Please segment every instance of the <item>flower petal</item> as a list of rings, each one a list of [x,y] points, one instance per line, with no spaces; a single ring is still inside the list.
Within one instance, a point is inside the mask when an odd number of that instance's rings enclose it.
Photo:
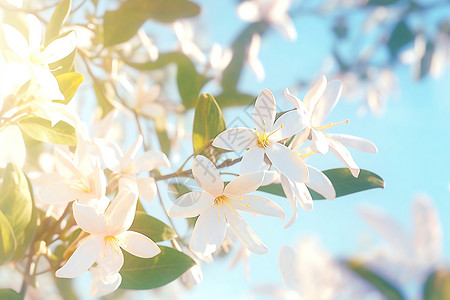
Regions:
[[[107,278],[103,278],[97,275],[93,275],[93,277],[92,284],[91,282],[90,295],[92,297],[102,297],[111,293],[118,289],[122,281],[122,277],[120,273],[116,273],[111,275],[110,274]],[[97,269],[100,267],[96,267],[93,269]],[[94,270],[92,270],[92,273],[94,274]]]
[[[308,177],[308,171],[306,165],[300,157],[294,152],[285,146],[281,144],[277,143],[271,143],[266,149],[266,153],[268,157],[273,164],[278,170],[292,181],[301,182],[305,182]]]
[[[79,276],[90,268],[94,263],[97,259],[101,251],[103,246],[104,240],[102,236],[91,236],[86,238],[74,252],[64,265],[59,269],[55,273],[56,277],[65,278],[74,278]]]
[[[346,146],[349,146],[357,149],[364,152],[371,153],[376,153],[379,151],[378,150],[375,144],[370,141],[366,139],[350,135],[344,134],[333,134],[327,133],[327,135]]]
[[[317,169],[313,167],[308,165],[309,174],[309,178],[308,179],[305,183],[308,187],[317,192],[326,198],[326,199],[331,200],[335,198],[336,197],[336,193],[333,185],[329,179],[324,173]]]
[[[46,68],[40,65],[33,65],[31,69],[34,77],[38,83],[44,95],[49,98],[53,100],[63,100],[65,99],[64,95],[60,91],[58,83],[56,79],[50,71]]]
[[[28,59],[30,49],[27,41],[25,37],[15,28],[7,24],[2,24],[2,27],[6,42],[11,50],[17,55],[21,57],[23,59]]]
[[[170,209],[168,213],[171,218],[183,218],[194,217],[200,214],[210,207],[214,204],[214,197],[210,194],[206,192],[200,191],[194,191],[183,195],[176,199],[174,203]]]
[[[45,61],[48,64],[53,63],[60,60],[64,58],[74,51],[76,47],[76,35],[74,30],[65,36],[57,39],[51,42],[41,53],[42,56],[46,58]]]
[[[107,221],[104,215],[91,206],[83,204],[78,203],[76,200],[73,204],[73,214],[76,221],[78,225],[82,230],[91,234],[97,235],[106,233],[107,225]]]
[[[290,137],[302,131],[308,124],[309,120],[298,112],[298,110],[294,110],[285,113],[277,119],[273,127],[273,133],[270,138],[271,140],[276,141],[282,140]]]
[[[149,171],[161,167],[170,167],[170,163],[167,157],[163,152],[159,151],[146,151],[135,158],[131,163],[132,169],[127,173],[134,174],[138,174],[145,171]]]
[[[132,224],[134,219],[137,202],[137,194],[133,192],[126,188],[119,188],[119,191],[115,198],[111,203],[107,210],[106,209],[105,215],[108,219],[108,226],[107,231],[108,235],[114,236],[119,234],[129,229]]]
[[[286,285],[292,289],[298,289],[298,279],[296,275],[296,268],[295,270],[296,262],[295,264],[296,258],[296,253],[291,247],[287,246],[283,246],[280,250],[279,255],[279,267],[282,278]]]
[[[328,152],[329,148],[328,140],[325,137],[324,133],[322,131],[314,129],[311,129],[311,137],[312,137],[310,145],[312,151],[318,153],[325,154]]]
[[[256,190],[261,184],[263,180],[265,171],[258,171],[256,172],[248,173],[238,176],[228,183],[224,190],[224,194],[239,196],[247,194],[252,192]]]
[[[97,265],[102,267],[100,268],[104,273],[103,277],[107,277],[110,274],[114,274],[119,272],[122,267],[124,263],[124,256],[122,251],[118,247],[121,240],[113,242],[105,237],[103,237],[103,241],[104,246],[100,255],[97,260]]]
[[[270,184],[275,183],[279,183],[280,181],[280,174],[279,172],[275,170],[270,170],[272,171],[265,171],[264,174],[264,178],[262,184],[261,182],[261,186],[269,185]]]
[[[314,203],[311,195],[309,191],[304,183],[292,182],[295,188],[294,190],[294,194],[301,206],[305,211],[310,211],[313,209]]]
[[[303,101],[310,113],[314,111],[316,105],[323,94],[327,86],[327,80],[325,76],[321,75],[319,79],[318,79],[310,90],[309,90],[305,96]]]
[[[0,168],[5,168],[9,162],[13,163],[20,168],[22,168],[25,162],[26,154],[26,148],[24,142],[23,137],[19,128],[14,125],[10,125],[0,131],[0,145],[2,145],[0,152]]]
[[[293,187],[292,189],[291,183],[287,177],[283,175],[281,175],[281,183],[282,187],[287,199],[288,199],[290,205],[293,212],[291,217],[287,222],[284,227],[285,228],[289,227],[290,226],[294,223],[297,217],[298,207],[296,199],[293,192]]]
[[[214,205],[202,213],[199,217],[196,222],[190,243],[190,248],[195,252],[201,253],[204,256],[209,256],[219,248],[223,242],[225,238],[227,224],[224,217],[219,217],[218,205]]]
[[[258,254],[264,254],[268,253],[268,248],[258,237],[242,218],[226,207],[223,208],[226,214],[228,222],[233,231],[240,241],[251,251]]]
[[[120,166],[119,169],[113,171],[119,172],[127,170],[127,169],[130,165],[132,161],[136,156],[139,150],[143,143],[143,136],[139,135],[136,140],[123,156],[120,162]]]
[[[42,35],[42,26],[39,20],[35,15],[31,14],[27,14],[26,17],[29,27],[29,44],[30,50],[35,51],[40,51]]]
[[[354,161],[348,149],[343,145],[339,142],[330,138],[328,138],[329,146],[332,151],[341,161],[347,165],[351,172],[354,177],[358,177],[360,170],[356,163]]]
[[[306,127],[303,132],[302,132],[295,137],[290,146],[290,148],[294,150],[298,150],[305,142],[308,138],[310,134],[312,128]]]
[[[285,219],[285,214],[281,207],[273,201],[265,197],[256,195],[244,195],[241,200],[231,199],[236,202],[231,203],[232,207],[237,210],[255,213],[279,218],[283,220]]]
[[[224,186],[224,184],[218,170],[210,160],[203,155],[196,156],[192,165],[192,172],[196,181],[200,187],[204,190],[208,192],[213,196],[216,197],[222,194]]]
[[[244,154],[242,159],[240,163],[240,174],[255,172],[260,170],[263,163],[264,157],[264,149],[256,146],[252,148],[251,148]]]
[[[315,125],[320,125],[322,122],[329,114],[332,111],[339,100],[341,95],[343,86],[342,82],[337,80],[332,80],[334,81],[329,82],[322,96],[317,104],[313,114],[312,113],[312,118],[311,123]]]
[[[135,178],[136,181],[138,185],[139,193],[139,194],[142,198],[143,199],[147,201],[152,201],[156,195],[157,191],[157,187],[154,178],[149,177],[151,178]]]
[[[257,137],[255,131],[255,130],[249,128],[243,127],[234,128],[228,129],[224,131],[217,135],[212,144],[215,147],[227,150],[242,150],[246,149],[250,147],[256,146],[257,141]]]
[[[121,243],[121,247],[129,253],[138,257],[145,258],[149,258],[158,255],[161,251],[160,249],[151,239],[140,233],[132,231],[126,231],[117,236],[117,237]]]
[[[272,127],[274,123],[276,114],[276,106],[275,99],[271,91],[265,88],[258,96],[256,100],[253,115],[256,129],[259,134],[261,134],[264,132],[272,132]]]

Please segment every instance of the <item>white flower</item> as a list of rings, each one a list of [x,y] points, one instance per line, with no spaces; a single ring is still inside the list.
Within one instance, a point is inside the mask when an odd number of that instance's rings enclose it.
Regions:
[[[110,168],[114,172],[109,179],[117,180],[116,183],[119,182],[123,177],[133,181],[138,185],[139,193],[146,201],[152,201],[156,193],[156,184],[154,178],[150,177],[137,177],[137,175],[143,172],[148,172],[154,169],[162,166],[166,167],[170,167],[170,163],[166,155],[159,151],[147,151],[138,155],[137,154],[143,142],[142,136],[139,136],[135,142],[128,150],[125,154],[119,153],[118,163]]]
[[[228,48],[224,49],[218,44],[216,43],[214,44],[213,44],[210,51],[209,62],[214,74],[214,78],[218,81],[220,81],[222,73],[225,70],[232,60],[233,54],[232,50]]]
[[[252,252],[261,254],[269,252],[267,248],[239,215],[237,211],[244,211],[278,217],[284,220],[285,214],[278,205],[265,197],[247,194],[256,190],[260,185],[264,176],[264,171],[250,173],[238,176],[234,179],[224,188],[224,183],[217,169],[206,157],[200,155],[195,157],[192,167],[192,171],[195,179],[199,185],[204,191],[194,191],[179,197],[169,211],[169,217],[192,217],[199,216],[195,225],[190,244],[190,249],[203,256],[208,256],[217,250],[224,241],[228,225],[243,244]]]
[[[50,71],[48,65],[62,59],[71,53],[76,48],[76,34],[72,32],[61,38],[55,40],[42,50],[41,45],[42,27],[38,19],[33,14],[26,15],[29,26],[29,43],[26,39],[17,29],[7,24],[2,24],[3,32],[7,43],[9,47],[13,52],[19,62],[23,62],[28,66],[30,74],[38,83],[49,98],[53,100],[64,100],[64,97],[60,91],[57,81]]]
[[[260,170],[263,162],[265,154],[274,166],[283,174],[291,180],[298,182],[304,182],[308,177],[308,171],[306,166],[302,159],[294,152],[284,145],[277,142],[287,138],[301,131],[304,126],[298,119],[302,117],[295,110],[285,113],[275,121],[276,109],[276,103],[273,95],[269,90],[265,89],[258,95],[253,113],[256,130],[243,127],[228,129],[219,134],[214,140],[212,145],[216,147],[228,150],[243,150],[249,147],[249,150],[245,153],[241,162],[240,169],[241,174]]]
[[[137,81],[136,87],[135,91],[136,103],[135,109],[138,114],[141,114],[146,117],[152,118],[163,117],[166,113],[166,108],[160,103],[156,101],[162,91],[159,85],[154,85],[150,89],[146,82],[146,76],[140,76]]]
[[[173,23],[173,28],[177,37],[179,41],[182,52],[187,56],[192,58],[200,64],[204,64],[206,61],[206,56],[197,45],[194,40],[194,34],[193,30],[192,25],[186,22],[177,21]]]
[[[365,152],[373,153],[377,152],[376,146],[370,141],[361,138],[343,134],[327,134],[322,131],[343,123],[348,123],[349,120],[334,124],[330,123],[325,125],[320,125],[336,105],[339,100],[342,90],[342,83],[339,81],[333,81],[327,84],[326,78],[322,75],[316,83],[305,96],[303,102],[299,99],[291,94],[288,89],[285,89],[285,97],[294,104],[301,117],[299,121],[306,129],[293,140],[291,147],[295,150],[304,143],[307,139],[311,139],[310,146],[311,150],[317,153],[325,154],[330,150],[343,162],[347,165],[356,178],[359,174],[359,169],[345,145],[353,147]]]
[[[264,68],[261,62],[258,57],[259,52],[261,44],[261,36],[258,34],[253,34],[252,39],[247,49],[247,63],[250,68],[254,73],[259,81],[263,81],[265,77],[265,73]]]
[[[15,125],[11,125],[4,128],[0,128],[0,145],[4,145],[0,149],[0,168],[5,168],[9,162],[13,163],[20,168],[22,168],[25,162],[26,154],[26,149],[22,134],[19,128]]]
[[[240,18],[248,22],[256,22],[264,20],[273,26],[282,33],[285,38],[292,41],[296,40],[297,36],[297,32],[291,19],[287,12],[291,4],[291,0],[250,0],[242,2],[238,7],[237,12]]]
[[[117,195],[104,214],[92,207],[87,205],[81,204],[75,201],[73,205],[73,215],[79,227],[90,235],[81,241],[76,250],[63,266],[56,271],[56,276],[63,278],[74,278],[79,276],[86,271],[96,262],[99,269],[95,269],[94,274],[94,284],[90,293],[99,295],[109,292],[120,285],[120,274],[118,274],[124,263],[124,257],[121,248],[134,255],[143,258],[150,258],[160,253],[160,249],[152,240],[140,233],[128,230],[134,219],[138,195],[133,183],[127,183],[120,187]]]

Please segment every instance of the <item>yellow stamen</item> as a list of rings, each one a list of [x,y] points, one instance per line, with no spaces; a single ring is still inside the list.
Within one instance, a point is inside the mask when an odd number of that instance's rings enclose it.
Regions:
[[[283,128],[283,124],[280,124],[280,128],[277,129],[267,135],[266,132],[266,124],[264,120],[263,119],[264,129],[264,130],[262,134],[258,134],[258,133],[256,130],[255,133],[256,134],[258,139],[257,142],[257,146],[262,148],[266,148],[269,146],[270,142],[269,137],[279,130]]]
[[[113,250],[113,251],[117,253],[121,251],[120,248],[121,244],[120,240],[119,240],[114,236],[105,236],[105,244],[109,244]]]
[[[349,120],[347,120],[337,123],[331,123],[324,125],[316,127],[314,128],[318,130],[323,130],[328,129],[341,124],[346,123],[348,124],[349,122]]]
[[[238,216],[238,214],[235,210],[231,205],[231,203],[235,203],[239,205],[245,206],[249,209],[249,205],[248,204],[237,202],[239,201],[232,200],[228,197],[224,195],[219,195],[215,200],[215,204],[219,205],[218,206],[218,217],[220,220],[220,207],[223,205],[227,206],[232,212]],[[242,199],[242,196],[239,196],[239,199]]]

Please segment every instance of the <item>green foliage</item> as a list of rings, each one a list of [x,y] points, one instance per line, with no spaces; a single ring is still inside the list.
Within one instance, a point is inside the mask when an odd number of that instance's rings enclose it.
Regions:
[[[70,13],[71,5],[71,0],[64,0],[59,2],[54,11],[47,25],[46,30],[45,41],[45,45],[48,45],[54,38],[58,36],[61,28],[65,20]]]
[[[213,96],[209,94],[202,94],[198,99],[197,105],[195,111],[193,126],[193,144],[194,152],[197,153],[207,145],[211,140],[215,138],[218,134],[226,129],[225,121],[221,110]]]
[[[381,293],[388,300],[403,300],[404,298],[400,291],[391,283],[377,274],[372,271],[364,266],[361,262],[355,260],[351,260],[346,262],[346,266],[353,272],[369,283]]]
[[[195,265],[195,261],[187,255],[172,248],[163,246],[159,246],[161,250],[160,254],[152,258],[145,259],[136,257],[125,252],[124,253],[125,261],[120,273],[122,276],[122,282],[120,288],[126,289],[141,290],[157,288],[169,283],[179,277],[190,268]]]
[[[55,76],[69,72],[74,72],[74,61],[76,52],[75,48],[74,51],[70,54],[64,58],[60,60],[50,64],[49,65],[50,70],[54,70],[52,72],[54,76]],[[65,37],[65,36],[74,31],[68,31],[54,38],[52,41],[58,38]]]
[[[437,270],[430,274],[426,281],[424,285],[423,292],[423,300],[433,300],[450,299],[450,272],[447,270]]]
[[[336,192],[336,197],[339,197],[354,193],[376,188],[384,188],[384,180],[378,175],[366,170],[361,170],[358,178],[353,177],[350,171],[346,168],[339,168],[335,169],[329,169],[322,172],[331,180]],[[266,186],[262,186],[257,190],[280,196],[285,197],[285,194],[282,188],[281,184],[271,184]],[[314,200],[321,200],[325,198],[323,196],[310,189],[309,191]]]
[[[169,53],[164,53],[160,54],[157,60],[153,62],[151,61],[144,63],[134,63],[126,60],[126,63],[135,68],[142,71],[146,71],[159,69],[169,64],[174,63],[177,65],[177,79],[178,89],[184,106],[188,109],[193,107],[202,87],[211,79],[198,73],[192,61],[184,54],[177,52],[171,52]]]
[[[0,289],[0,299],[15,300],[22,300],[22,296],[14,291],[15,290],[9,289]]]
[[[137,211],[135,217],[133,224],[129,230],[138,232],[144,234],[155,242],[157,242],[174,239],[178,236],[173,229],[161,221],[141,211]]]
[[[18,167],[11,163],[9,163],[6,168],[5,174],[3,178],[3,183],[0,192],[0,210],[5,216],[12,228],[17,243],[17,247],[24,244],[28,245],[29,241],[25,241],[26,235],[26,230],[25,230],[32,219],[33,211],[33,206],[32,197],[29,188],[28,182],[26,177]],[[32,237],[28,236],[29,240]]]
[[[155,126],[161,150],[163,152],[167,155],[169,155],[171,144],[166,128],[166,118],[164,117],[159,117],[154,120],[155,122]]]
[[[12,228],[5,215],[0,210],[0,265],[4,264],[4,263],[9,261],[12,257],[17,246],[15,236]]]
[[[391,56],[394,58],[398,55],[399,51],[405,46],[410,43],[414,40],[414,34],[405,22],[403,20],[399,22],[398,22],[394,28],[391,34],[387,43]]]
[[[104,44],[106,48],[126,41],[133,37],[137,31],[146,20],[151,19],[161,22],[167,23],[171,23],[180,18],[187,18],[197,16],[200,12],[200,7],[195,3],[185,0],[127,0],[122,2],[119,8],[113,11],[106,11],[103,19],[104,35]]]
[[[21,120],[18,124],[22,131],[28,135],[32,138],[39,141],[52,143],[54,144],[75,145],[77,144],[76,135],[75,129],[70,125],[62,121],[59,122],[52,127],[50,121],[48,120],[37,117],[28,117]]]
[[[400,1],[398,0],[370,0],[367,5],[376,6],[382,6],[394,4]]]
[[[65,100],[54,100],[54,102],[62,103],[64,104],[68,104],[71,100],[72,99],[81,83],[83,82],[84,78],[81,74],[73,72],[72,72],[61,74],[55,77],[58,83],[61,93],[65,96]]]

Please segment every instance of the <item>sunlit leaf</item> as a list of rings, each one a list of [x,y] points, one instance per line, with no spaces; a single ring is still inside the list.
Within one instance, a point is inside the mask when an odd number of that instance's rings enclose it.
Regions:
[[[161,221],[145,213],[146,212],[137,211],[135,217],[134,221],[130,229],[130,230],[138,232],[144,234],[155,242],[157,242],[174,239],[178,236],[173,229]]]
[[[69,55],[62,59],[53,63],[49,64],[50,71],[51,70],[52,70],[52,74],[55,76],[69,72],[74,72],[74,62],[76,51],[76,47]],[[52,41],[58,38],[64,37],[74,31],[69,31],[61,34],[55,37]]]
[[[208,94],[202,94],[198,99],[197,105],[195,109],[194,121],[193,126],[193,148],[196,153],[207,145],[211,140],[215,138],[218,134],[226,129],[225,121],[221,110],[217,103],[212,95]]]
[[[167,284],[178,278],[180,276],[190,268],[195,265],[195,261],[187,255],[172,248],[163,246],[159,246],[161,250],[160,254],[152,258],[145,259],[134,256],[124,252],[125,261],[120,273],[122,276],[122,282],[120,288],[138,290],[143,290],[156,288]]]
[[[0,265],[1,265],[8,261],[13,256],[16,246],[16,241],[14,233],[12,228],[5,215],[4,215],[0,209]]]
[[[22,300],[22,296],[13,290],[11,289],[0,289],[0,299],[15,300]],[[0,259],[1,261],[1,257]]]
[[[346,262],[347,267],[352,271],[370,284],[375,288],[388,300],[403,300],[404,298],[401,292],[391,283],[384,278],[380,276],[364,266],[363,264],[355,260],[351,260]]]
[[[64,0],[59,2],[54,11],[48,23],[46,28],[45,43],[47,45],[57,36],[58,36],[61,28],[65,20],[70,13],[71,5],[71,0]]]
[[[105,97],[105,96],[102,92],[105,88],[105,84],[98,82],[97,82],[93,84],[93,88],[98,102],[99,107],[102,109],[102,118],[106,116],[114,107]]]
[[[18,124],[22,131],[34,139],[40,141],[56,144],[72,145],[76,145],[76,133],[74,128],[68,124],[62,121],[59,122],[52,127],[50,121],[48,120],[37,117],[30,117],[21,120]]]
[[[26,177],[22,170],[10,162],[6,168],[0,193],[0,209],[10,224],[17,242],[17,246],[23,244],[25,241],[25,230],[30,222],[32,217],[33,205],[32,198],[29,188],[28,182]]]
[[[160,145],[161,151],[165,153],[168,156],[171,148],[171,145],[169,137],[166,128],[166,121],[165,117],[159,117],[154,120],[155,122],[155,126],[157,135]]]
[[[400,50],[405,46],[410,43],[414,40],[414,34],[405,22],[405,21],[401,20],[403,21],[398,22],[394,28],[391,34],[387,43],[390,52],[392,57],[396,57]]]
[[[384,188],[384,182],[382,178],[376,174],[366,170],[361,170],[358,178],[353,177],[350,171],[346,168],[339,168],[335,169],[324,170],[323,172],[331,181],[336,191],[336,197],[339,197],[354,193],[376,188]],[[269,185],[260,187],[258,190],[280,196],[285,197],[285,194],[280,184],[271,184]],[[325,199],[323,196],[310,189],[308,190],[314,200],[320,200]]]
[[[133,37],[137,31],[146,20],[151,19],[161,22],[171,23],[178,19],[193,17],[200,13],[200,7],[195,3],[185,0],[127,0],[122,2],[120,6],[117,10],[105,12],[103,23],[104,31],[104,44],[106,48],[126,41]]]
[[[228,90],[216,96],[215,97],[215,98],[217,102],[222,108],[236,106],[246,106],[254,103],[255,99],[256,99],[256,95],[254,96],[238,92],[239,91],[232,91]]]
[[[450,274],[449,270],[437,270],[429,275],[424,285],[423,290],[423,300],[433,300],[450,299]]]
[[[82,82],[83,82],[84,78],[81,74],[73,72],[72,72],[61,74],[55,77],[57,81],[61,92],[65,97],[65,100],[54,100],[54,102],[62,103],[64,104],[68,104],[75,94],[78,89],[78,88]]]

